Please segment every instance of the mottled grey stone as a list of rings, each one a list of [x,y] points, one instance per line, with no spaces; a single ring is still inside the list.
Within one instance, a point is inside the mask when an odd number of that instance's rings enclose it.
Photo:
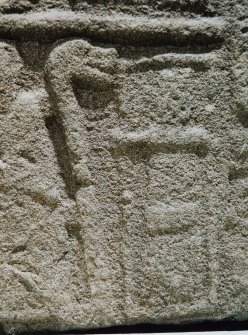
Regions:
[[[248,166],[248,6],[246,0],[68,0],[0,0],[0,269],[0,323],[8,333],[49,329],[53,331],[141,323],[179,323],[206,320],[247,319],[248,303]]]

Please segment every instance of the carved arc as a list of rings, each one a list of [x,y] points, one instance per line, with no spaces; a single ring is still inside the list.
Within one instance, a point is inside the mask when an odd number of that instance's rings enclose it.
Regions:
[[[75,40],[63,44],[55,49],[51,54],[47,62],[45,73],[46,84],[56,116],[62,126],[67,147],[70,169],[77,184],[83,187],[87,187],[91,185],[90,173],[87,164],[87,157],[89,153],[89,147],[87,143],[87,131],[84,125],[76,126],[83,113],[87,113],[87,110],[83,110],[79,105],[73,89],[73,81],[78,79],[88,85],[93,89],[98,91],[103,87],[105,88],[114,86],[114,79],[110,72],[116,59],[116,51],[113,49],[107,49],[97,48],[82,40]]]

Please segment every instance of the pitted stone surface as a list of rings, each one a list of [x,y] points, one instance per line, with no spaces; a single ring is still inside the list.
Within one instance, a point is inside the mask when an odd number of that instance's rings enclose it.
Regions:
[[[247,51],[248,29],[248,8],[246,0],[122,0],[118,1],[68,0],[0,0],[0,217],[0,323],[8,333],[49,329],[53,331],[141,323],[173,323],[227,319],[247,320],[248,302],[248,129],[248,55]]]

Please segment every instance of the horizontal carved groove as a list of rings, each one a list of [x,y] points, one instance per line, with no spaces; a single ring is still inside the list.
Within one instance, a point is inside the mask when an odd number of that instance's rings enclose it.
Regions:
[[[89,38],[95,41],[128,45],[158,46],[169,45],[182,47],[190,45],[198,45],[203,46],[224,43],[225,23],[221,18],[183,19],[147,19],[140,17],[133,17],[125,15],[105,16],[99,16],[66,12],[51,12],[21,15],[7,15],[1,17],[0,24],[0,38],[7,38],[21,40],[36,40],[49,41],[69,37],[82,37]]]
[[[117,50],[119,57],[127,61],[139,62],[144,60],[144,61],[162,57],[168,59],[172,59],[175,55],[176,60],[189,58],[193,61],[194,59],[198,61],[204,58],[204,61],[213,60],[219,55],[213,52],[222,49],[222,44],[215,43],[208,45],[204,46],[190,45],[182,47],[165,45],[165,46],[150,47],[138,46],[127,46],[112,44],[107,44],[107,47],[114,48]],[[103,43],[91,42],[92,46],[103,47]]]
[[[205,131],[199,128],[191,128],[184,130],[176,129],[166,132],[162,132],[157,129],[153,129],[140,132],[121,133],[118,129],[113,131],[110,138],[113,144],[110,150],[117,155],[126,155],[135,158],[135,160],[140,160],[148,159],[155,153],[161,152],[171,154],[185,153],[189,154],[191,153],[196,155],[200,158],[204,158],[208,153],[210,144]]]
[[[170,53],[162,55],[158,55],[150,58],[144,58],[138,61],[134,62],[127,68],[127,72],[131,73],[136,72],[142,72],[152,70],[158,71],[166,68],[175,67],[179,67],[184,68],[188,67],[193,69],[196,71],[207,71],[212,66],[219,61],[217,54],[213,52],[214,53],[198,54],[182,54]]]
[[[62,177],[65,185],[65,190],[68,196],[74,200],[75,200],[75,196],[77,192],[80,187],[77,182],[73,174],[69,156],[69,150],[68,150],[65,136],[64,131],[62,124],[57,116],[53,115],[45,119],[45,124],[52,142],[54,147],[55,152],[58,164],[60,168]]]
[[[169,142],[170,141],[162,143],[149,142],[131,143],[122,143],[119,147],[115,148],[114,154],[126,155],[135,158],[135,160],[143,160],[148,159],[155,153],[176,154],[181,153],[185,153],[189,154],[191,153],[196,155],[200,158],[204,158],[208,153],[209,149],[206,143],[195,143],[189,144],[177,143]]]

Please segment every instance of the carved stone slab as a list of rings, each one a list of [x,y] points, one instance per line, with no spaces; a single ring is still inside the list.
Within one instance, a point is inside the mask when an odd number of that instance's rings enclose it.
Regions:
[[[49,329],[60,330],[146,323],[179,323],[205,320],[246,319],[248,310],[248,55],[248,6],[245,0],[0,0],[0,263],[0,323],[8,333]]]

